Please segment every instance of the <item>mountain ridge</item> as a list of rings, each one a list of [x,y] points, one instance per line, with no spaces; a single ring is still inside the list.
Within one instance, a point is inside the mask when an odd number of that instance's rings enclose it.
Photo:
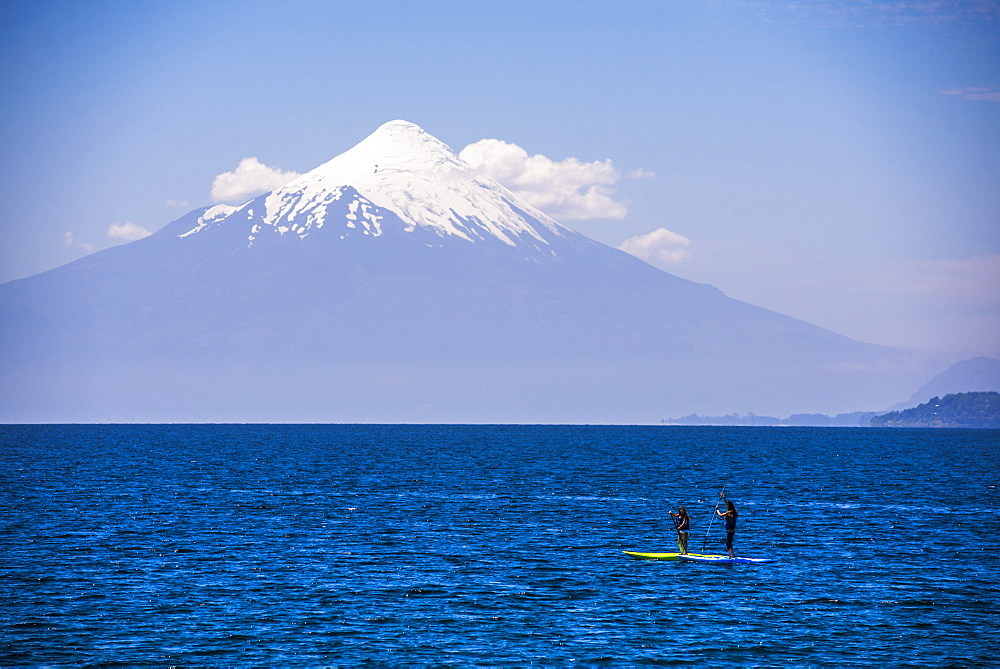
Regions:
[[[947,369],[937,374],[914,392],[906,402],[891,407],[895,410],[905,409],[928,402],[933,397],[943,397],[950,394],[958,394],[972,392],[1000,391],[1000,360],[983,356],[976,357],[957,362]]]

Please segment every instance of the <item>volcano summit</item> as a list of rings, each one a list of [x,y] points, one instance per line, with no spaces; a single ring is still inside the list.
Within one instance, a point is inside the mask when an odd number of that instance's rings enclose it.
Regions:
[[[219,205],[195,210],[147,238],[100,252],[54,270],[0,286],[0,422],[87,422],[649,422],[680,413],[841,411],[886,406],[916,385],[901,368],[904,357],[899,351],[855,341],[809,324],[729,298],[711,286],[686,281],[569,230],[467,165],[448,147],[413,124],[393,120],[353,148],[282,187],[237,206]]]

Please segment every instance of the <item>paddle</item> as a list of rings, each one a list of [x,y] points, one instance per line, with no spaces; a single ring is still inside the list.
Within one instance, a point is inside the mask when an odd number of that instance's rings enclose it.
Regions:
[[[711,518],[702,547],[701,552],[704,553],[708,538],[710,533],[711,527],[714,522],[714,518],[716,517],[719,506],[719,504],[717,503]],[[719,494],[719,498],[724,498],[725,490],[728,484],[725,484],[722,490]]]

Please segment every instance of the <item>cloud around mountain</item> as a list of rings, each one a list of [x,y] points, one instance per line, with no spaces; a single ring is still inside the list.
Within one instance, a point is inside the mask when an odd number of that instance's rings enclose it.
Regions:
[[[153,234],[149,230],[132,222],[128,221],[121,224],[114,224],[110,225],[107,231],[107,235],[112,238],[133,241],[147,237]]]
[[[529,155],[526,150],[515,144],[496,139],[484,139],[467,146],[459,153],[459,157],[482,174],[501,183],[523,199],[557,220],[622,219],[627,213],[627,205],[613,198],[613,187],[622,176],[609,160],[584,162],[572,157],[557,162],[541,154]]]
[[[614,186],[623,178],[610,159],[588,162],[571,157],[557,162],[541,154],[529,155],[527,151],[516,144],[496,139],[484,139],[466,146],[458,156],[481,174],[501,183],[523,199],[557,220],[624,219],[628,210],[627,204],[614,197]],[[241,160],[235,169],[215,176],[211,190],[211,197],[214,202],[241,203],[250,198],[281,187],[302,175],[296,172],[268,166],[255,157],[248,157]],[[626,175],[630,179],[653,178],[653,173],[635,169]]]
[[[648,262],[655,265],[678,263],[690,257],[690,249],[691,241],[681,235],[664,228],[660,228],[650,233],[629,238],[620,245],[619,249]]]
[[[249,157],[241,160],[235,170],[222,173],[215,177],[211,191],[212,201],[236,203],[280,187],[299,177],[300,173],[292,171],[284,171],[278,168],[268,166],[262,163],[255,157]]]
[[[78,239],[72,231],[64,231],[64,242],[65,246],[80,249],[89,254],[94,251],[95,247],[94,244]]]

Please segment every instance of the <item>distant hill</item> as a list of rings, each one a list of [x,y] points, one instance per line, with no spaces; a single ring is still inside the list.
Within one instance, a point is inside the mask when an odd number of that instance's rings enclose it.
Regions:
[[[959,362],[922,385],[904,404],[891,407],[896,410],[927,402],[934,397],[943,397],[949,394],[962,393],[1000,391],[1000,360],[980,356]]]
[[[760,415],[750,413],[743,415],[734,413],[722,416],[707,416],[692,414],[676,418],[661,419],[660,424],[672,425],[699,426],[703,425],[718,426],[786,426],[805,427],[867,427],[874,416],[878,415],[874,412],[853,412],[840,414],[833,416],[815,413],[805,414],[794,414],[782,419],[777,417]]]
[[[1000,392],[971,392],[970,393],[950,394],[942,398],[934,397],[928,402],[913,408],[889,413],[872,418],[871,427],[927,427],[972,428],[1000,428]]]

